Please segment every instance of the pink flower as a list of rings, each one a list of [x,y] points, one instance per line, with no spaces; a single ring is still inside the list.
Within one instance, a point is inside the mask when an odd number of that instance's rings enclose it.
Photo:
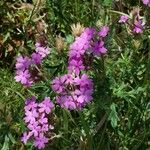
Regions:
[[[142,0],[143,4],[148,5],[150,5],[150,0]]]
[[[17,60],[16,65],[16,69],[19,70],[23,71],[27,69],[28,69],[28,68],[31,63],[31,62],[30,58],[26,56],[27,57],[19,56],[18,56],[16,60]]]
[[[118,22],[121,23],[126,23],[128,20],[128,16],[122,15],[119,20]]]
[[[81,75],[77,75],[77,77],[74,77],[69,74],[67,74],[63,76],[65,76],[65,79],[62,85],[61,84],[63,90],[65,91],[60,92],[57,90],[54,91],[57,93],[59,92],[59,96],[56,97],[56,100],[59,105],[63,108],[70,109],[70,110],[75,109],[80,109],[86,105],[86,104],[92,100],[93,89],[93,85],[92,80],[89,79],[88,75],[85,74]],[[67,77],[69,78],[68,80],[66,79]],[[62,76],[63,77],[58,77],[60,78],[64,77]],[[68,81],[69,79],[69,83]]]
[[[38,106],[39,108],[39,112],[46,112],[48,115],[54,107],[54,105],[51,101],[49,97],[45,97],[44,101],[39,104]]]
[[[26,123],[30,122],[31,123],[35,123],[36,119],[39,115],[36,110],[30,111],[27,110],[25,114],[26,116],[24,119]]]
[[[38,148],[38,149],[42,149],[45,148],[45,144],[48,143],[48,138],[47,138],[42,134],[40,134],[38,138],[37,136],[34,142],[34,146]]]
[[[104,38],[105,37],[106,37],[109,31],[109,27],[107,26],[103,26],[99,32],[98,33],[99,36]]]
[[[16,72],[16,74],[15,78],[16,82],[20,82],[25,85],[28,86],[30,86],[32,83],[31,79],[30,81],[30,76],[31,76],[29,72],[29,70],[25,70],[25,71],[20,70]]]
[[[28,132],[25,132],[21,138],[22,141],[26,144],[28,140],[30,140],[34,141],[34,146],[35,146],[39,149],[40,149],[44,148],[46,143],[48,142],[48,138],[45,137],[46,134],[47,136],[47,131],[48,133],[50,128],[49,125],[47,113],[48,115],[54,107],[54,104],[51,102],[49,97],[45,97],[44,101],[38,104],[36,101],[35,97],[30,98],[32,99],[27,99],[25,103],[26,104],[25,109],[25,115],[24,119],[26,124],[27,124]]]
[[[31,58],[32,56],[32,60],[34,64],[41,64],[42,60],[42,58],[40,54],[38,53],[32,53]]]
[[[40,54],[42,58],[44,58],[50,53],[50,49],[47,47],[43,47],[40,43],[36,43],[35,46],[36,46],[36,50],[35,51],[39,54]]]
[[[93,54],[97,56],[100,56],[102,54],[106,54],[107,52],[107,50],[104,46],[104,42],[102,41],[97,41],[99,42],[95,42],[93,48]]]
[[[32,133],[30,131],[27,135],[27,132],[24,132],[22,138],[21,136],[21,140],[25,145],[29,139],[32,135]]]

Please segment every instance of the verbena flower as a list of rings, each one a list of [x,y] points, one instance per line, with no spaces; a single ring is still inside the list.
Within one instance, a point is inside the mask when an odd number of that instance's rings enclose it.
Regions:
[[[106,37],[109,31],[109,27],[107,26],[103,26],[99,32],[98,33],[99,36],[104,38],[105,37]]]
[[[48,121],[48,116],[46,115],[50,114],[50,113],[54,107],[54,105],[51,101],[49,97],[45,97],[45,99],[40,103],[36,103],[35,98],[35,97],[30,98],[32,99],[27,99],[25,105],[26,103],[25,110],[25,115],[24,119],[26,124],[27,124],[28,131],[24,132],[22,138],[21,136],[21,141],[25,144],[26,144],[28,140],[32,140],[34,142],[34,146],[40,149],[44,148],[46,143],[48,143],[48,138],[46,136],[48,131],[51,130],[52,130]]]
[[[21,56],[17,57],[16,61],[17,59],[16,65],[16,69],[19,70],[23,71],[27,69],[28,69],[28,68],[31,63],[31,59],[30,58],[26,56],[27,57],[25,57]]]
[[[133,18],[134,16],[133,22],[133,26],[132,24],[133,28],[132,30],[133,32],[134,33],[142,33],[144,29],[145,25],[145,23],[143,19],[143,18],[140,17],[140,10],[139,9],[135,9],[135,11],[133,13]]]
[[[21,56],[17,57],[16,68],[16,73],[15,78],[16,82],[20,82],[25,86],[31,86],[34,82],[38,80],[38,76],[37,73],[34,73],[36,69],[34,65],[40,65],[44,57],[46,57],[50,52],[48,47],[42,47],[40,43],[36,43],[36,53],[34,52],[32,53],[31,58],[30,58],[26,56],[25,57]]]
[[[41,64],[42,60],[42,58],[40,54],[38,53],[32,53],[31,57],[33,62],[33,63],[37,64]]]
[[[38,134],[40,135],[36,137],[34,142],[34,146],[38,148],[38,149],[42,149],[46,146],[44,145],[48,143],[48,138],[47,138],[42,134]]]
[[[23,70],[25,71],[20,70],[16,72],[16,74],[15,78],[16,82],[20,82],[24,85],[29,86],[33,83],[32,82],[30,79],[31,75],[30,76],[29,70]]]
[[[92,53],[94,53],[94,55],[100,55],[100,51],[103,53],[103,54],[107,52],[106,48],[102,47],[101,46],[101,51],[100,49],[100,45],[99,48],[95,45],[94,48],[92,43],[96,40],[93,38],[97,36],[97,38],[101,37],[102,38],[106,37],[109,31],[109,27],[105,26],[103,26],[99,32],[96,32],[96,30],[92,28],[86,28],[80,36],[75,38],[75,40],[70,46],[69,56],[68,65],[68,71],[71,75],[71,73],[76,73],[74,74],[79,75],[79,73],[89,67],[83,65],[85,64],[84,62],[85,54],[89,52]],[[99,51],[99,52],[95,53],[97,52],[95,51]],[[97,50],[96,50],[96,46],[97,48]]]
[[[50,113],[52,108],[54,108],[54,104],[51,102],[49,97],[45,97],[44,101],[43,101],[38,105],[40,114],[42,112],[46,112],[44,113],[49,114]]]
[[[150,6],[150,0],[142,0],[143,4],[148,5]]]
[[[50,49],[47,47],[43,47],[40,43],[36,43],[35,45],[36,47],[35,51],[39,54],[40,54],[42,58],[44,58],[50,53]]]
[[[129,19],[128,16],[124,15],[120,16],[120,18],[118,22],[121,23],[126,23],[128,20]]]
[[[140,9],[138,8],[134,8],[131,13],[132,14],[132,18],[128,18],[128,16],[124,15],[121,16],[119,20],[119,23],[126,23],[128,21],[129,26],[130,24],[131,31],[135,34],[137,34],[142,33],[145,27],[145,23],[143,17],[140,16]]]
[[[97,56],[100,56],[102,54],[106,54],[107,52],[107,50],[104,46],[104,42],[102,41],[97,41],[99,42],[95,42],[93,48],[93,54]]]
[[[136,20],[135,19],[133,26],[133,30],[131,30],[135,33],[142,33],[144,28],[144,24],[145,26],[144,22],[140,19]]]
[[[65,80],[63,82],[61,82],[61,79],[58,80],[58,77],[57,77],[57,80],[59,81],[56,83],[56,82],[52,82],[52,88],[56,93],[60,94],[56,98],[57,103],[62,107],[67,109],[80,109],[85,106],[88,103],[92,100],[92,94],[93,94],[93,83],[92,80],[89,79],[89,77],[86,74],[84,74],[80,76],[74,77],[69,74],[67,74],[59,78],[64,78]],[[57,83],[57,87],[58,85],[61,86],[61,89],[64,89],[60,92],[59,88],[55,88]],[[67,78],[69,78],[69,83]],[[58,82],[61,82],[61,84],[58,83]],[[70,77],[72,78],[70,79]],[[56,80],[55,78],[54,80]]]

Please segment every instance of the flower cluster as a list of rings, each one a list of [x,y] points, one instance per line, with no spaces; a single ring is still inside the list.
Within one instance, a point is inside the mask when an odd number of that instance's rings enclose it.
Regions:
[[[24,119],[26,124],[29,131],[28,132],[24,132],[22,137],[21,140],[26,144],[29,139],[34,141],[34,146],[40,149],[44,148],[46,143],[48,143],[48,137],[46,136],[49,130],[53,129],[53,126],[48,123],[48,117],[47,117],[51,112],[54,107],[54,105],[51,101],[49,97],[45,97],[45,99],[40,103],[36,103],[36,101],[35,97],[30,98],[32,99],[27,99],[25,108],[25,115]]]
[[[107,26],[103,26],[99,32],[96,32],[96,30],[92,28],[86,28],[83,32],[79,37],[76,37],[75,41],[70,46],[68,65],[68,69],[69,73],[76,73],[74,74],[79,75],[80,71],[85,70],[86,66],[83,64],[85,64],[84,59],[85,54],[91,53],[90,54],[90,55],[97,56],[99,56],[106,53],[107,51],[107,50],[104,46],[103,38],[105,38],[107,36],[109,29]]]
[[[127,23],[131,26],[131,29],[133,33],[138,33],[136,34],[141,33],[142,33],[144,29],[145,25],[145,23],[143,19],[140,15],[139,13],[139,9],[137,8],[133,10],[132,13],[131,19],[132,18],[131,20],[128,16],[124,15],[120,16],[120,18],[118,22],[120,23],[124,23],[122,24]]]
[[[63,108],[70,109],[80,109],[82,108],[88,103],[92,100],[93,88],[93,83],[91,79],[89,79],[88,75],[84,73],[81,72],[84,70],[89,67],[87,67],[85,62],[86,58],[86,56],[90,56],[94,57],[95,56],[99,56],[106,53],[108,51],[107,50],[104,46],[104,38],[107,36],[109,29],[107,26],[103,26],[100,31],[96,32],[96,30],[92,28],[86,28],[79,37],[76,37],[74,42],[70,45],[69,57],[68,64],[68,74],[62,75],[64,76],[56,77],[52,82],[52,87],[53,91],[57,93],[56,100],[59,105]],[[86,63],[89,65],[90,63],[91,62]]]
[[[43,47],[40,43],[36,43],[36,47],[35,52],[32,53],[31,58],[30,58],[26,56],[25,57],[21,56],[17,57],[16,68],[16,74],[15,78],[16,82],[20,82],[24,85],[27,86],[31,86],[34,81],[38,78],[37,75],[37,73],[34,73],[36,69],[32,66],[36,65],[40,65],[42,61],[43,58],[47,56],[50,52],[48,47]]]
[[[143,4],[150,6],[150,0],[142,0]]]
[[[80,75],[82,76],[72,77],[74,76],[70,74],[66,74],[66,75],[59,77],[55,78],[52,83],[52,88],[59,96],[56,97],[57,102],[62,108],[71,109],[80,109],[92,100],[93,88],[93,83],[86,74]]]

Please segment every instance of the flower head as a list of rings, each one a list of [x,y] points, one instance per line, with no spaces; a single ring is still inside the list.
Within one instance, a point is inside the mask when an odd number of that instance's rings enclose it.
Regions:
[[[106,37],[109,31],[109,27],[107,26],[103,26],[99,32],[98,33],[99,36],[104,38],[105,37]]]
[[[121,23],[126,23],[128,20],[128,16],[124,15],[122,15],[119,20],[118,22]]]
[[[47,133],[48,132],[50,128],[48,120],[48,116],[46,115],[50,114],[50,113],[54,107],[54,104],[51,102],[49,97],[45,97],[45,98],[41,103],[37,103],[35,97],[30,98],[32,99],[27,99],[25,103],[26,104],[25,109],[25,115],[24,119],[26,124],[27,124],[28,131],[23,133],[23,136],[21,138],[22,141],[26,144],[28,140],[32,139],[34,142],[34,146],[35,146],[39,149],[40,149],[44,148],[46,143],[48,142],[48,138],[46,137]]]
[[[148,5],[150,5],[150,0],[142,0],[143,4]]]

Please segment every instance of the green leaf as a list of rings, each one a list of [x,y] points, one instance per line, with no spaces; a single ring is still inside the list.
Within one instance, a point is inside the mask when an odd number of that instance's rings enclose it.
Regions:
[[[72,35],[68,35],[66,38],[66,42],[69,44],[73,42],[74,38]]]
[[[103,3],[105,6],[111,6],[112,4],[112,0],[104,0]]]
[[[111,111],[108,119],[111,121],[111,124],[114,129],[117,125],[117,121],[118,123],[119,119],[118,115],[116,111],[116,106],[118,106],[114,103],[112,103],[110,107]]]
[[[5,135],[5,140],[3,146],[1,150],[9,150],[9,139],[7,135]]]
[[[8,136],[10,140],[14,145],[16,142],[14,138],[10,132],[8,135]]]

